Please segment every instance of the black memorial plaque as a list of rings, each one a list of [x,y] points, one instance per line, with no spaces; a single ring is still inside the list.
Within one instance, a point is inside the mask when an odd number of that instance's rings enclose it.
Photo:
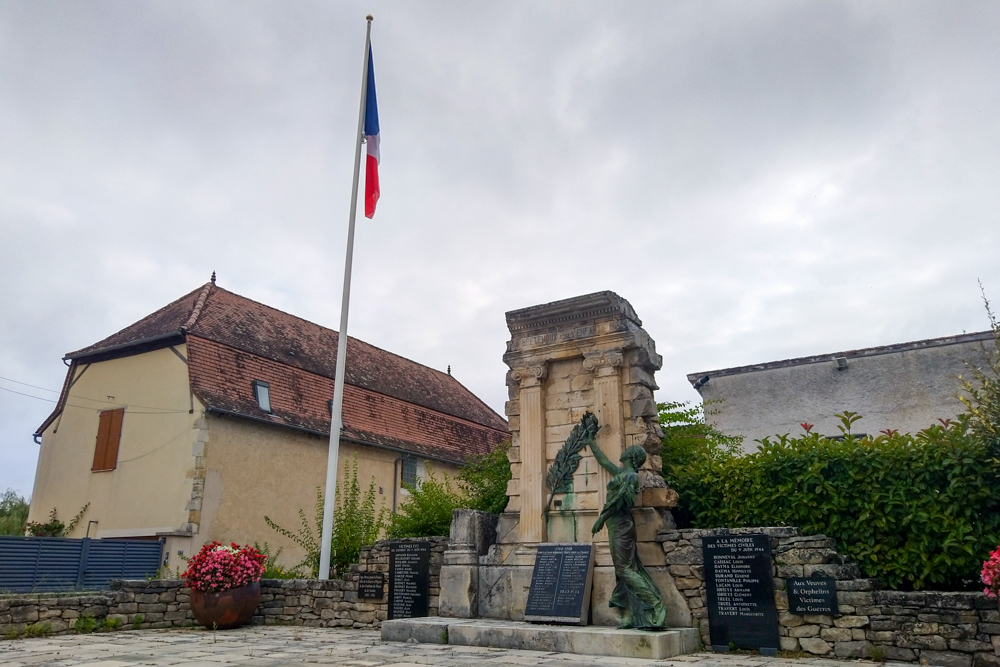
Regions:
[[[384,574],[381,572],[360,572],[358,583],[358,599],[372,599],[381,600],[384,596]]]
[[[564,544],[542,544],[538,546],[525,612],[525,620],[533,621],[583,624],[587,622],[593,567],[593,544],[568,543]]]
[[[832,615],[838,613],[836,594],[836,581],[832,578],[788,578],[787,582],[789,605],[789,612],[797,614],[815,614]]]
[[[389,588],[388,619],[419,617],[427,617],[429,608],[430,558],[430,543],[421,541],[391,541],[389,547]]]
[[[710,637],[713,646],[729,647],[732,642],[737,648],[760,649],[764,652],[776,651],[779,646],[777,611],[774,596],[770,539],[762,534],[703,537],[703,552],[710,623]]]

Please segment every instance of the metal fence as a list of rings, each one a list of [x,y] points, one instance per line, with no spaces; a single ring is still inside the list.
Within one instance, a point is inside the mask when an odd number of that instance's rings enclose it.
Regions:
[[[32,537],[0,536],[0,593],[50,592],[76,590],[108,590],[112,579],[143,579],[155,576],[161,564],[163,540],[154,541],[111,539]]]

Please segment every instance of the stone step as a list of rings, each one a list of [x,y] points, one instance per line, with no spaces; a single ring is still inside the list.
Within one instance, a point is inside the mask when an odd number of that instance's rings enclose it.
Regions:
[[[490,619],[461,619],[437,617],[386,620],[382,623],[381,636],[383,641],[405,642],[412,639],[418,642],[513,649],[520,649],[658,660],[698,651],[700,647],[699,632],[694,628],[672,628],[658,632],[652,632],[601,626],[563,626]]]

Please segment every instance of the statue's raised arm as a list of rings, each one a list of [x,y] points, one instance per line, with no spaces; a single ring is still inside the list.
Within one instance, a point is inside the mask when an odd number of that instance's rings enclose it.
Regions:
[[[597,445],[594,439],[591,439],[588,443],[594,456],[600,465],[612,475],[614,476],[620,474],[623,469],[614,464],[610,460]]]

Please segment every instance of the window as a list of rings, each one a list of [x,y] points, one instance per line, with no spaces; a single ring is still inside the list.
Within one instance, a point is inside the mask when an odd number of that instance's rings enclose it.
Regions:
[[[417,469],[416,460],[412,457],[408,456],[402,459],[402,476],[401,480],[403,484],[416,485],[417,479]]]
[[[252,384],[255,398],[260,408],[267,413],[272,413],[269,393],[269,384],[255,379]]]
[[[116,469],[124,412],[124,407],[115,410],[101,411],[92,469],[92,471],[108,471]]]

